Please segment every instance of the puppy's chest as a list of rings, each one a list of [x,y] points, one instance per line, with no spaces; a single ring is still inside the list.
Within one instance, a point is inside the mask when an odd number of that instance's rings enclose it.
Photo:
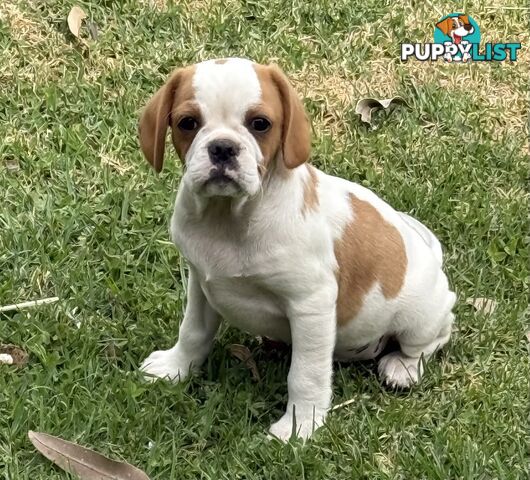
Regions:
[[[268,252],[257,249],[255,244],[239,242],[219,236],[206,235],[188,229],[185,236],[173,235],[173,239],[183,255],[197,272],[202,289],[210,305],[222,315],[224,319],[234,326],[255,335],[261,335],[285,341],[290,341],[290,329],[281,300],[271,287],[270,281],[280,269],[281,255],[272,255]]]
[[[280,299],[263,284],[250,276],[232,277],[209,277],[199,274],[202,289],[212,307],[220,313],[224,319],[234,326],[244,331],[257,335],[261,335],[285,341],[290,341],[289,323],[283,311]]]

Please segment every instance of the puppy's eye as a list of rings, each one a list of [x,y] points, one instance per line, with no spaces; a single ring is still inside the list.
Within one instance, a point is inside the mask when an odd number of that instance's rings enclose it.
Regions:
[[[256,131],[259,132],[266,132],[271,126],[271,122],[267,119],[263,117],[257,117],[253,119],[252,119],[250,123],[251,128]]]
[[[181,130],[188,131],[192,131],[197,129],[199,124],[198,123],[193,117],[184,117],[178,122],[178,126]]]

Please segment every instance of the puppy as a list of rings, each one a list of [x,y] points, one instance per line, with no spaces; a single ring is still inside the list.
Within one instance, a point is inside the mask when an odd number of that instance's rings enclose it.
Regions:
[[[423,362],[449,340],[455,299],[442,268],[442,249],[437,239],[423,224],[405,214],[396,211],[369,190],[346,180],[329,176],[307,163],[310,156],[310,127],[301,101],[279,67],[260,65],[244,59],[232,58],[205,62],[176,70],[148,103],[140,119],[140,141],[143,154],[157,172],[162,169],[167,129],[171,130],[172,142],[185,167],[171,222],[171,237],[189,263],[188,302],[175,347],[153,352],[140,367],[147,376],[181,381],[206,360],[222,319],[247,332],[292,344],[292,359],[288,376],[288,400],[285,414],[269,428],[272,435],[286,441],[293,434],[306,439],[324,422],[332,398],[332,359],[349,360],[378,357],[389,337],[395,337],[400,349],[381,357],[377,366],[382,380],[394,387],[408,387],[421,378]]]

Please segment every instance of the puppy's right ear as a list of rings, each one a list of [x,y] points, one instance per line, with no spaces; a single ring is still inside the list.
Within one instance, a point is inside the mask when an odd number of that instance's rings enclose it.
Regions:
[[[168,80],[154,95],[149,101],[143,111],[139,123],[139,135],[141,148],[144,155],[156,172],[160,172],[162,168],[165,148],[165,140],[167,132],[171,119],[171,112],[174,102],[175,94],[181,83],[184,69],[177,69]]]

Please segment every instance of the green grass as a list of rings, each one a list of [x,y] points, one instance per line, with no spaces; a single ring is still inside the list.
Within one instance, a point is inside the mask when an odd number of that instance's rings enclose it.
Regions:
[[[430,40],[435,20],[456,9],[454,2],[374,1],[293,1],[196,2],[78,1],[100,28],[99,39],[82,44],[68,33],[65,20],[72,3],[61,0],[43,2],[3,0],[0,12],[0,305],[57,295],[60,303],[0,316],[0,342],[17,344],[30,352],[30,364],[20,369],[0,365],[0,478],[44,480],[68,477],[35,452],[27,438],[28,429],[50,432],[145,468],[153,479],[217,478],[234,479],[336,478],[367,479],[528,479],[528,381],[530,374],[527,345],[528,225],[526,104],[528,64],[528,12],[520,0],[510,10],[499,2],[466,1],[458,6],[477,20],[487,41],[522,41],[524,48],[517,64],[482,65],[400,64],[399,43]],[[255,339],[225,327],[201,375],[181,385],[142,383],[137,364],[152,350],[173,344],[185,304],[185,265],[168,239],[168,222],[182,166],[171,152],[162,175],[156,176],[140,156],[136,134],[138,111],[174,67],[207,58],[233,56],[280,62],[304,97],[315,130],[313,163],[326,171],[367,185],[399,209],[410,212],[433,229],[445,244],[447,271],[459,297],[453,340],[430,366],[423,382],[409,392],[397,393],[381,387],[372,364],[336,365],[334,404],[353,398],[357,401],[331,414],[326,426],[307,445],[266,442],[264,432],[285,406],[288,357],[263,351]],[[377,116],[377,131],[362,126],[354,112],[356,99],[365,96],[403,95],[412,107]],[[263,380],[254,383],[248,370],[226,350],[235,341],[253,349]],[[495,299],[499,304],[491,316],[476,312],[464,300],[475,296]]]

